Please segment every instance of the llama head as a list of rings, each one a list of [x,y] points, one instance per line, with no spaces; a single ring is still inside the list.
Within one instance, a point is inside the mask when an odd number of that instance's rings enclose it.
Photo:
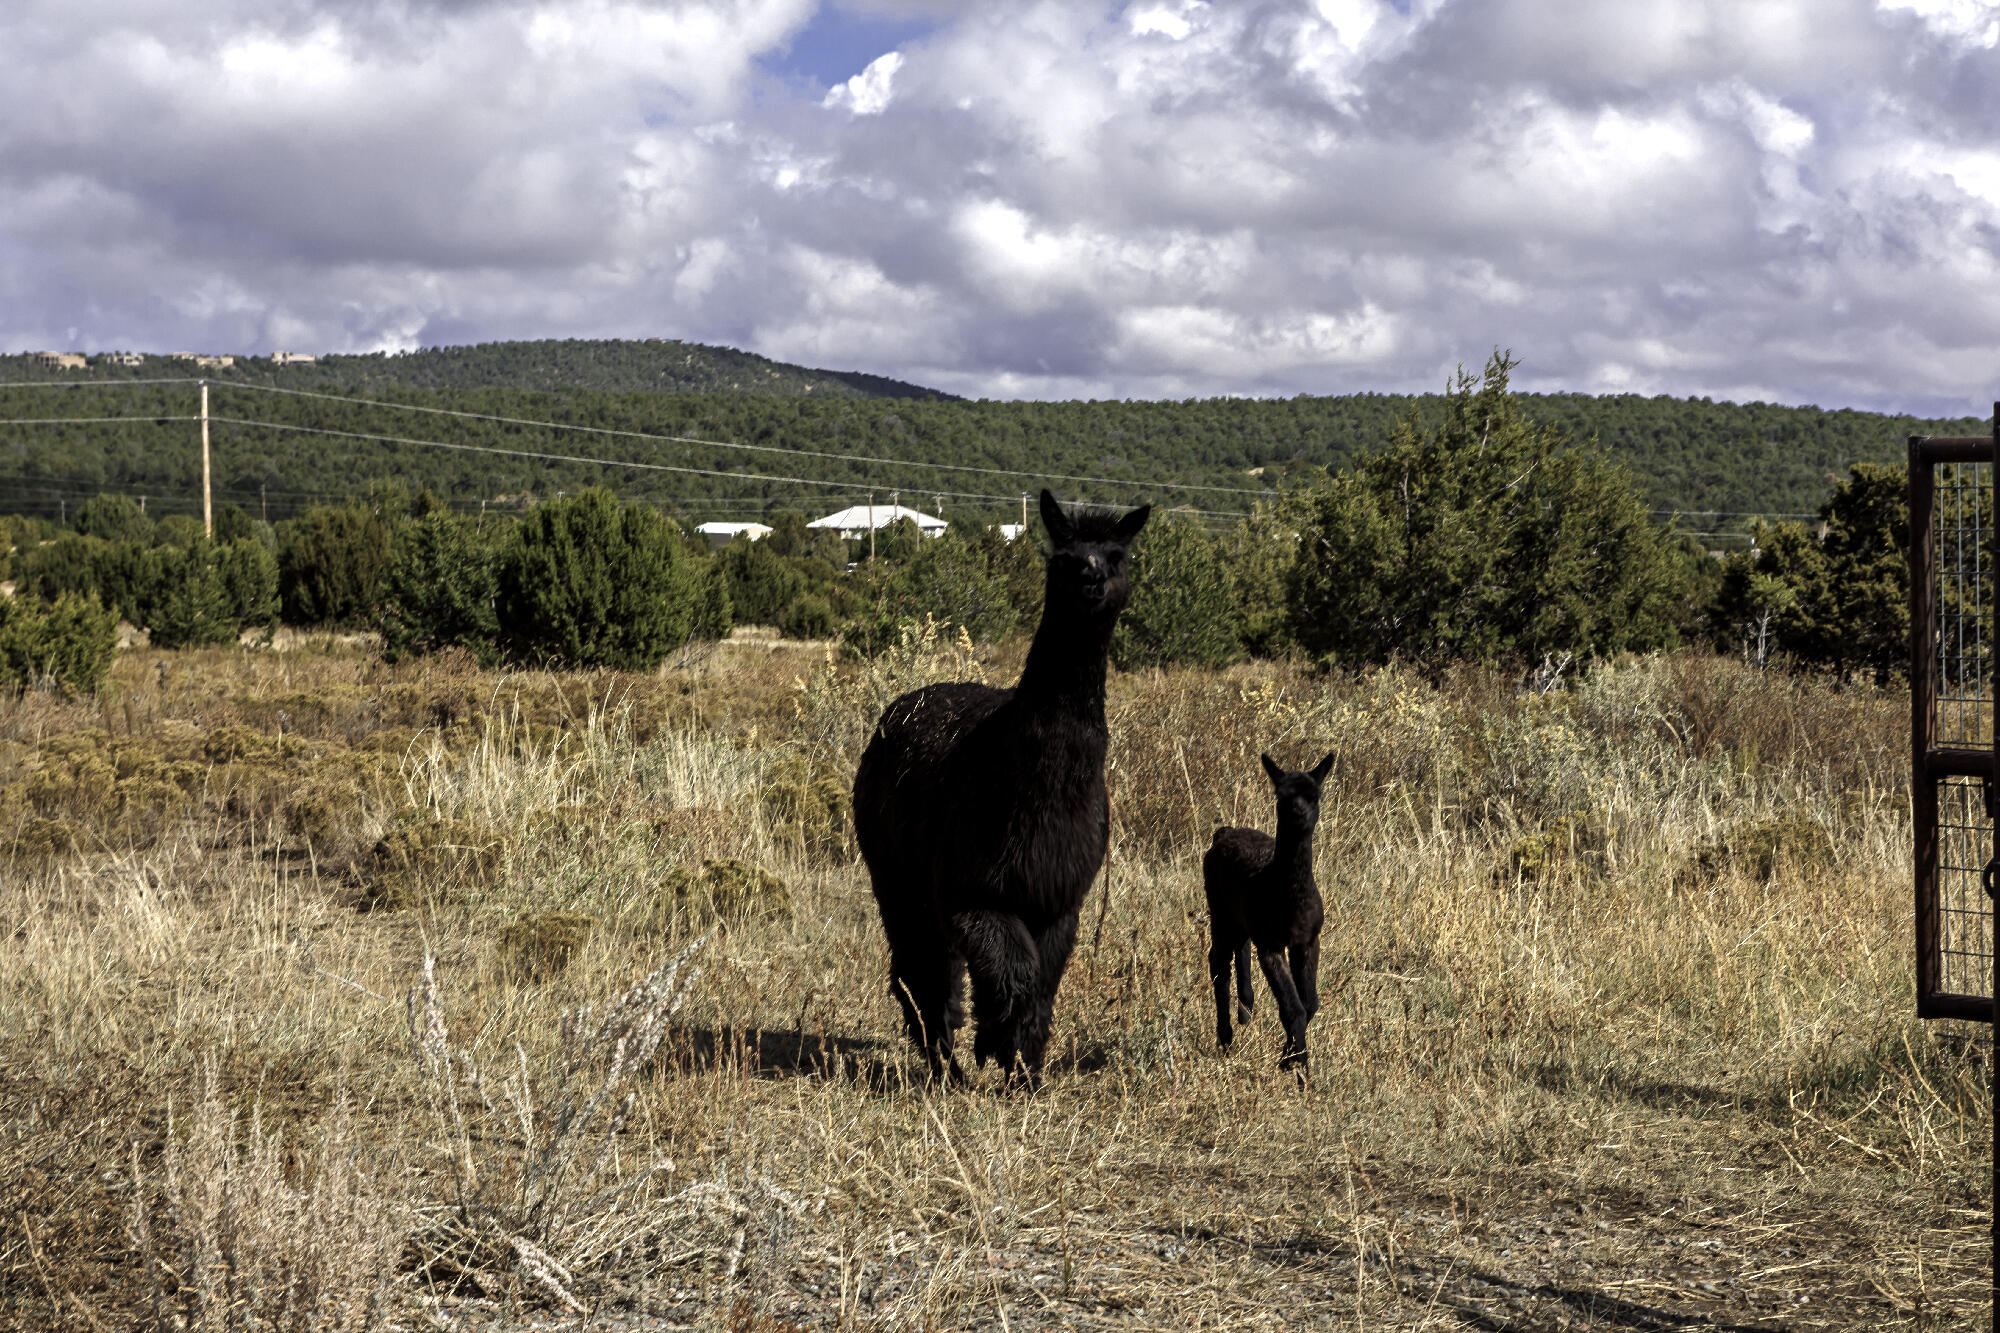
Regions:
[[[1318,818],[1322,786],[1334,763],[1335,753],[1329,753],[1319,763],[1309,770],[1295,772],[1282,768],[1266,752],[1259,757],[1272,786],[1276,799],[1280,827],[1293,826],[1308,834],[1315,826]]]
[[[1150,517],[1150,504],[1122,514],[1088,511],[1066,514],[1050,491],[1044,489],[1040,497],[1040,512],[1052,546],[1047,565],[1046,602],[1052,610],[1089,619],[1115,617],[1130,596],[1129,546]]]

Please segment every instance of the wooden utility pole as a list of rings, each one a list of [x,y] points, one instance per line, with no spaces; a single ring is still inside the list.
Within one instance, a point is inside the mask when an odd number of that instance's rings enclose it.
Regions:
[[[1021,503],[1021,514],[1020,535],[1025,537],[1028,520],[1027,513],[1028,497],[1026,492],[1022,492],[1020,497]]]
[[[869,492],[868,507],[869,536],[870,544],[870,562],[874,561],[876,553],[876,527],[874,511],[874,491]]]
[[[202,499],[205,536],[208,540],[213,541],[213,522],[211,488],[209,411],[209,394],[206,379],[200,381],[200,422],[203,495]]]

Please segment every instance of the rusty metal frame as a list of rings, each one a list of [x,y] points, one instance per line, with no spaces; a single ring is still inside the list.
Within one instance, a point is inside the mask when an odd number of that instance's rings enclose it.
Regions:
[[[1994,1022],[1996,989],[1992,900],[1979,890],[1990,883],[1994,865],[1994,793],[2000,774],[2000,728],[1993,725],[1994,668],[2000,661],[2000,598],[1995,598],[1994,524],[2000,512],[2000,409],[1998,403],[1992,436],[1909,437],[1909,550],[1911,585],[1912,811],[1914,842],[1917,1013],[1922,1017]],[[1956,550],[1949,600],[1940,584],[1938,468],[1978,463],[1990,468],[1980,493],[1954,484],[1954,530],[1964,548],[1966,495],[1973,494],[1974,516],[1969,587],[1964,549]],[[1941,626],[1948,610],[1960,637],[1956,644],[1941,642]],[[1966,624],[1971,624],[1976,642],[1969,654],[1963,641]],[[1984,864],[1967,863],[1977,847]],[[1967,693],[1968,662],[1974,678]],[[1946,904],[1948,878],[1953,905]],[[1948,712],[1953,726],[1940,726]]]

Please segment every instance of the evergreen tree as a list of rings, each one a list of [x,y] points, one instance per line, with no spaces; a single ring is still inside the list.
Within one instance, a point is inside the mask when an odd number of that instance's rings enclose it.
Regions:
[[[277,560],[275,554],[253,536],[244,536],[217,543],[213,548],[215,567],[223,589],[228,620],[239,629],[272,627],[277,623],[279,608]]]
[[[147,544],[152,541],[155,525],[146,515],[139,502],[129,496],[120,494],[100,494],[82,502],[71,525],[78,534],[115,542],[126,541]]]
[[[843,567],[847,559],[845,543],[838,532],[826,529],[811,529],[805,515],[792,511],[784,511],[770,517],[771,533],[762,540],[773,554],[787,558],[818,558],[837,568]]]
[[[511,657],[524,662],[575,667],[605,666],[634,671],[651,671],[696,634],[705,620],[704,567],[687,553],[673,524],[651,506],[621,506],[609,490],[593,487],[576,496],[542,504],[524,517],[499,565],[497,600],[502,639]]]
[[[1478,383],[1462,371],[1447,398],[1443,422],[1427,432],[1414,417],[1397,428],[1385,449],[1362,460],[1353,472],[1328,479],[1302,496],[1300,553],[1288,579],[1290,633],[1309,652],[1347,662],[1383,662],[1397,657],[1435,668],[1455,659],[1535,661],[1550,653],[1597,653],[1660,646],[1674,640],[1678,565],[1624,472],[1594,447],[1572,447],[1561,435],[1528,422],[1507,387],[1512,361],[1496,352]]]
[[[740,534],[715,554],[714,558],[727,578],[729,596],[733,617],[737,623],[778,626],[786,608],[802,590],[803,580],[792,564],[770,548],[768,539],[756,541]]]
[[[696,640],[713,641],[729,637],[734,621],[734,613],[729,596],[727,575],[718,561],[708,557],[698,557],[698,590],[693,635]]]
[[[1718,646],[1739,648],[1746,659],[1762,665],[1776,653],[1800,664],[1832,669],[1844,675],[1862,671],[1880,682],[1907,669],[1910,646],[1907,475],[1904,468],[1858,463],[1821,508],[1818,532],[1796,522],[1754,527],[1751,548],[1726,556],[1710,620]]]
[[[916,538],[916,544],[889,580],[888,607],[897,621],[920,621],[926,616],[964,628],[975,640],[988,641],[1004,636],[1016,623],[1015,611],[1003,581],[993,573],[979,548],[955,527],[934,538]],[[903,519],[895,527],[916,530],[913,520]]]
[[[258,524],[239,506],[232,503],[221,506],[214,511],[214,540],[220,545],[239,540],[258,538]]]
[[[346,506],[334,509],[316,508],[280,526],[278,560],[283,619],[293,625],[328,626],[365,624],[372,621],[390,556],[390,532],[382,520],[370,510]]]
[[[0,597],[0,686],[13,690],[54,687],[67,692],[94,693],[102,684],[116,652],[116,615],[93,596],[63,593],[46,603],[27,597]]]
[[[1030,628],[1040,622],[1045,585],[1044,560],[1036,541],[1025,531],[1009,541],[996,525],[982,526],[973,541],[991,572],[1000,580],[1017,625]],[[1038,516],[1033,531],[1040,532]]]
[[[1292,516],[1260,505],[1222,538],[1224,558],[1235,586],[1242,645],[1252,657],[1278,656],[1290,647],[1289,618],[1286,589],[1298,552],[1297,525]]]
[[[184,548],[197,541],[206,540],[204,528],[200,520],[188,514],[170,514],[159,520],[153,527],[151,542],[154,547],[171,546]]]
[[[1242,656],[1242,628],[1237,585],[1221,542],[1203,529],[1196,518],[1170,514],[1143,533],[1130,554],[1133,591],[1114,633],[1111,659],[1122,669],[1176,665],[1219,668]]]
[[[1910,625],[1909,509],[1907,468],[1892,465],[1857,463],[1820,512],[1827,529],[1825,543],[1833,586],[1830,615],[1835,631],[1835,663],[1843,669],[1869,672],[1879,684],[1908,669]]]
[[[144,621],[153,647],[172,648],[209,645],[234,641],[241,625],[233,614],[231,590],[224,581],[217,550],[204,540],[184,548],[161,548],[158,591]]]
[[[392,662],[454,646],[465,648],[485,665],[498,660],[499,625],[495,608],[498,553],[490,535],[475,521],[435,508],[397,532],[391,562],[385,577],[379,621],[386,659]]]

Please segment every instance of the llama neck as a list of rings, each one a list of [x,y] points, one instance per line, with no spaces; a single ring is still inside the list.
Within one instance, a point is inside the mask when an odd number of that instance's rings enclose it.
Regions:
[[[1116,616],[1106,618],[1101,625],[1045,614],[1032,642],[1015,692],[1017,698],[1034,706],[1083,713],[1103,725],[1108,651]]]
[[[1272,864],[1276,867],[1282,867],[1295,878],[1301,873],[1310,878],[1313,865],[1312,839],[1313,831],[1311,827],[1302,827],[1285,820],[1280,820],[1276,835]]]

